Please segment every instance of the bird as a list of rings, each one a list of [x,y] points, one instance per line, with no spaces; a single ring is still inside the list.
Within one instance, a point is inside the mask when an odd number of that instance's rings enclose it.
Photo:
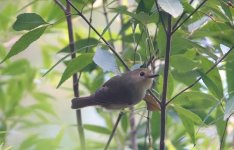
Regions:
[[[153,78],[158,76],[158,74],[154,74],[147,68],[141,68],[131,71],[129,71],[120,75],[117,75],[113,77],[106,82],[95,92],[89,96],[83,97],[76,97],[72,99],[71,104],[72,102],[71,108],[74,109],[79,109],[90,106],[95,106],[97,105],[103,107],[107,109],[123,109],[134,105],[141,101],[145,96],[148,89],[150,89],[153,83]]]

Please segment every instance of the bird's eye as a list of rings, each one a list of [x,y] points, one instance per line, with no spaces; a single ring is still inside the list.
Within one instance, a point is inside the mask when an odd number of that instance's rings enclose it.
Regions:
[[[140,72],[140,76],[144,76],[146,74],[144,72]]]

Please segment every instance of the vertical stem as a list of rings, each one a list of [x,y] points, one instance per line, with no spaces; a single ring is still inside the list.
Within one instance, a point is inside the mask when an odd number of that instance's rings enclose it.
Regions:
[[[169,66],[169,62],[171,46],[171,15],[168,15],[168,21],[167,34],[166,45],[165,62],[164,72],[163,85],[162,99],[161,104],[161,127],[160,144],[160,150],[164,150],[165,148],[165,136],[166,118],[166,98],[167,94],[168,78]]]
[[[74,53],[75,49],[73,34],[72,19],[70,13],[70,5],[67,1],[66,4],[66,17],[68,29],[69,43],[70,49],[72,54],[71,57],[72,59],[76,58],[76,53]],[[81,110],[76,110],[77,126],[79,134],[80,141],[81,147],[82,150],[83,150],[87,149],[85,148],[84,131],[82,125],[82,121]],[[79,86],[78,81],[79,83],[78,77],[76,72],[74,75],[73,73],[73,89],[74,95],[75,97],[79,97]]]

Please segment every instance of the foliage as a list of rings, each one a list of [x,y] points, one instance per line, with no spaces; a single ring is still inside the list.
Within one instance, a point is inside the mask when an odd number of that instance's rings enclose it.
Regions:
[[[156,0],[138,0],[124,4],[119,1],[103,0],[102,5],[92,1],[80,0],[74,1],[75,7],[82,12],[90,23],[84,25],[82,16],[72,7],[73,30],[75,38],[75,52],[71,54],[70,50],[71,44],[67,38],[67,21],[63,11],[56,1],[42,2],[38,0],[33,1],[25,0],[16,5],[14,1],[2,2],[0,13],[1,24],[0,29],[1,36],[0,53],[0,149],[8,149],[12,147],[18,149],[68,149],[81,148],[77,141],[76,129],[72,123],[63,121],[66,117],[59,119],[61,109],[54,107],[58,101],[52,101],[54,94],[46,90],[42,90],[36,81],[41,80],[43,84],[48,83],[70,94],[72,86],[68,84],[72,75],[78,72],[79,82],[79,92],[81,96],[94,92],[99,87],[116,72],[126,70],[124,63],[131,68],[135,68],[149,64],[150,68],[160,75],[153,88],[153,92],[161,101],[165,76],[163,69],[167,69],[165,62],[169,62],[166,98],[168,103],[166,110],[166,137],[165,142],[167,150],[182,149],[230,149],[232,145],[233,124],[232,117],[234,106],[233,92],[234,88],[234,53],[232,49],[234,45],[233,28],[234,1],[218,0],[208,1],[158,0],[156,5]],[[134,115],[138,149],[159,149],[161,130],[161,112],[146,112],[144,101],[135,106]],[[117,112],[108,112],[100,108],[96,108],[95,115],[99,117],[105,122],[101,125],[96,124],[94,118],[92,123],[86,123],[82,126],[87,135],[86,140],[87,149],[103,149],[107,143],[107,139],[110,135],[117,117]],[[128,147],[132,148],[131,142],[133,138],[132,134],[134,130],[130,121],[132,117],[130,110],[125,110],[110,146],[111,149],[124,149]],[[37,44],[41,53],[41,60],[43,65],[37,66],[30,57],[35,57],[27,54],[35,53],[33,45]],[[8,139],[14,130],[30,133],[22,138],[17,144]],[[57,132],[51,132],[52,136],[48,136],[43,128],[50,130],[49,126],[56,124],[58,128]],[[170,56],[167,60],[168,42],[171,34]],[[71,60],[67,58],[76,53],[77,57]],[[171,26],[172,32],[166,34],[166,31]],[[65,6],[67,1],[61,0],[61,4]],[[28,55],[26,58],[21,58],[22,53]],[[107,46],[103,38],[110,42]],[[120,55],[113,53],[112,47]],[[72,144],[63,144],[71,140]],[[58,65],[66,68],[57,69]],[[96,31],[91,30],[92,24]],[[53,59],[56,54],[58,60]],[[43,79],[41,74],[45,73]]]

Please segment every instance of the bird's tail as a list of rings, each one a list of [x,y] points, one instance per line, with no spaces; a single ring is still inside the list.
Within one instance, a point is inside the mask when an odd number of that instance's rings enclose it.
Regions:
[[[97,105],[97,103],[95,101],[93,96],[90,96],[86,97],[81,97],[72,99],[71,103],[72,102],[71,108],[74,109],[79,109],[84,107]]]

